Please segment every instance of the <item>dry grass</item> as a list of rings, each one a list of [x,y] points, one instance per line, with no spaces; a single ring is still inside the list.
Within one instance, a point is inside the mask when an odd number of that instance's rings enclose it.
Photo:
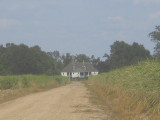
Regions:
[[[17,98],[31,93],[43,91],[53,88],[61,86],[67,84],[65,83],[69,83],[69,80],[70,79],[59,76],[47,76],[41,75],[37,76],[33,75],[24,75],[20,76],[0,76],[0,103],[1,103]]]
[[[149,61],[140,63],[137,65],[116,70],[109,73],[105,73],[95,77],[91,78],[87,81],[88,87],[97,97],[96,97],[100,102],[98,103],[108,110],[108,108],[112,111],[113,115],[119,118],[119,119],[132,120],[160,120],[160,66],[160,62],[157,60],[154,61]]]

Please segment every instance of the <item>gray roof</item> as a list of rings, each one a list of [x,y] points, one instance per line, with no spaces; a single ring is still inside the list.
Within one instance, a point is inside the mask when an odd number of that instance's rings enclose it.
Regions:
[[[98,72],[98,70],[93,67],[89,62],[71,62],[70,64],[65,67],[62,71],[63,72]]]

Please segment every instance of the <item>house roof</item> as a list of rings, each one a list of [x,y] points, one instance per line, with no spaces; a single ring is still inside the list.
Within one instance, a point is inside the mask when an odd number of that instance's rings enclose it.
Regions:
[[[98,70],[93,67],[89,62],[71,62],[70,64],[65,67],[62,71],[63,72],[98,72]]]

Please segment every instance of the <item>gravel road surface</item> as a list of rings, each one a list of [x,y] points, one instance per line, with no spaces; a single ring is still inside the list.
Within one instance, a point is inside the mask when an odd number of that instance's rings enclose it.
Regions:
[[[102,111],[94,106],[94,105],[90,104],[89,99],[89,93],[84,85],[80,82],[72,82],[71,84],[50,90],[48,91],[31,94],[24,97],[19,98],[2,104],[0,104],[0,120],[100,120],[104,119],[105,116],[104,116]]]

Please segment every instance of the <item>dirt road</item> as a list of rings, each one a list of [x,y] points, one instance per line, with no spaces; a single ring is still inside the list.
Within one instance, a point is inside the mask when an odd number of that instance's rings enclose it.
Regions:
[[[44,92],[32,94],[15,100],[4,103],[0,105],[0,120],[102,120],[103,116],[101,110],[98,109],[89,103],[88,92],[84,85],[82,83],[78,82],[72,82],[74,83],[68,85],[57,88]]]

